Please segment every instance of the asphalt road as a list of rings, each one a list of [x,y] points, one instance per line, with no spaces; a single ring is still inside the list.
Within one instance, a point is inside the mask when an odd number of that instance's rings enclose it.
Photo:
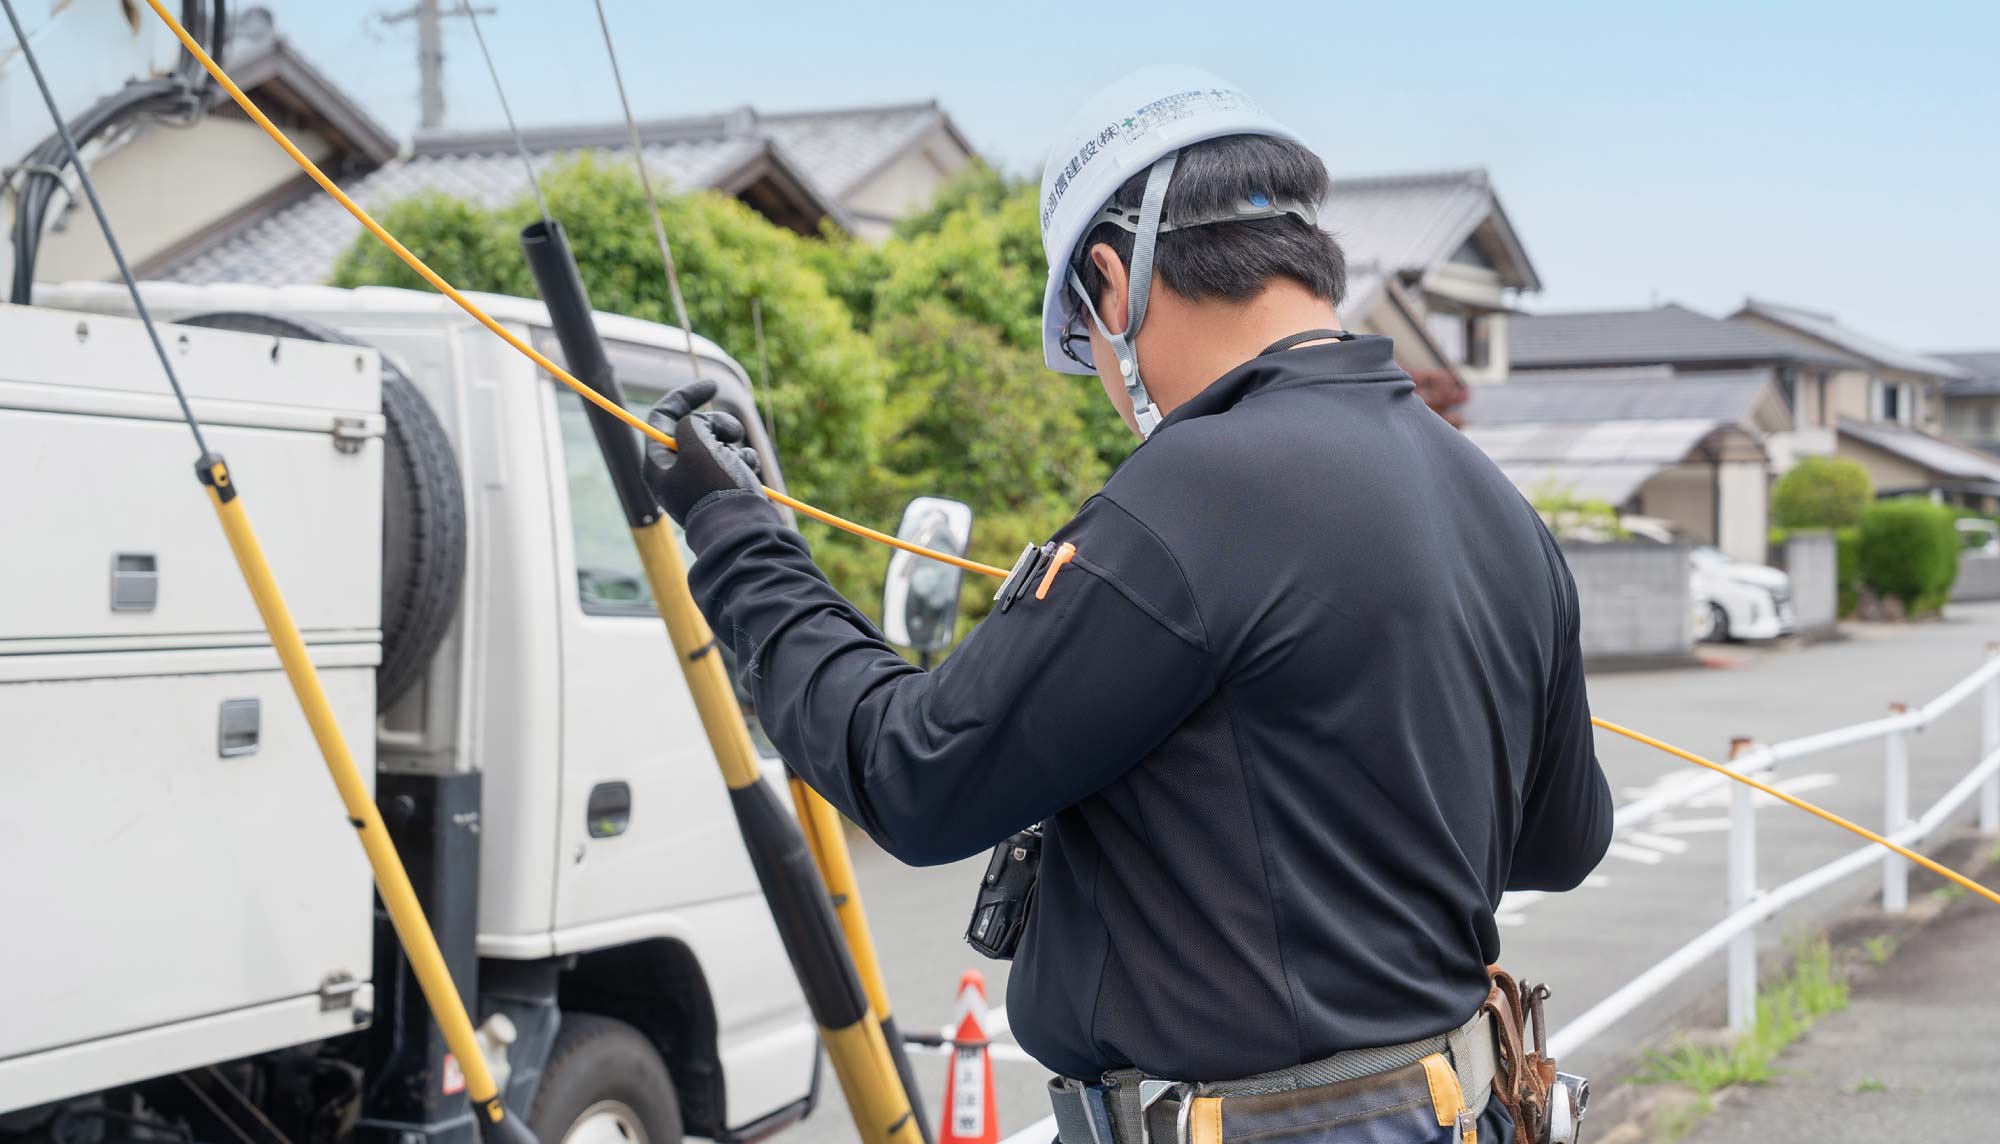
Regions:
[[[1733,735],[1775,741],[1877,717],[1894,701],[1922,704],[1980,665],[1987,642],[2000,640],[2000,605],[1955,606],[1945,621],[1901,626],[1849,625],[1847,640],[1797,650],[1734,646],[1724,652],[1738,667],[1593,674],[1589,692],[1594,713],[1720,759]],[[1502,906],[1503,963],[1519,975],[1553,984],[1549,1018],[1555,1027],[1622,985],[1723,915],[1727,806],[1724,794],[1711,804],[1686,807],[1619,843],[1584,887],[1565,896],[1510,895]],[[959,975],[968,967],[982,970],[995,1005],[1003,1004],[1007,967],[973,955],[959,937],[983,859],[929,869],[905,869],[856,835],[854,858],[899,1021],[905,1029],[943,1026],[952,1014]],[[1797,762],[1778,772],[1778,785],[1868,826],[1882,824],[1882,749],[1878,743]],[[1759,811],[1760,885],[1772,886],[1853,849],[1857,839],[1775,801]],[[1612,1081],[1622,1075],[1636,1044],[1721,984],[1719,957],[1680,990],[1642,1010],[1563,1063],[1566,1069]],[[1910,744],[1913,813],[1922,813],[1973,761],[1978,743],[1978,705],[1969,703]],[[1599,733],[1599,752],[1620,803],[1699,773],[1689,765],[1629,741]],[[1045,1071],[1032,1063],[998,1061],[995,1070],[1003,1137],[1046,1116]],[[1868,873],[1765,926],[1765,943],[1774,950],[1794,931],[1853,906],[1878,883]],[[777,1138],[783,1144],[851,1141],[854,1133],[829,1071],[822,1106],[810,1120]],[[921,1055],[915,1063],[934,1122],[940,1109],[946,1058]]]

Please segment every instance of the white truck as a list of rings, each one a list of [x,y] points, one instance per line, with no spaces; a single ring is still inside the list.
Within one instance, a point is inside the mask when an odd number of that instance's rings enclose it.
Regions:
[[[224,454],[427,910],[509,1099],[545,1144],[671,1144],[683,1134],[751,1142],[805,1115],[817,1094],[816,1040],[578,398],[440,297],[391,289],[148,286],[145,293],[214,449]],[[403,1144],[470,1140],[475,1133],[459,1076],[370,893],[369,871],[194,474],[192,443],[120,286],[39,287],[35,306],[0,306],[0,780],[0,1143],[84,1144],[137,1139],[286,1144],[344,1136]],[[646,404],[690,372],[680,331],[610,314],[597,322],[632,402]],[[693,348],[762,453],[767,481],[784,481],[740,365],[699,337]],[[540,303],[482,295],[481,306],[545,353],[559,354]]]

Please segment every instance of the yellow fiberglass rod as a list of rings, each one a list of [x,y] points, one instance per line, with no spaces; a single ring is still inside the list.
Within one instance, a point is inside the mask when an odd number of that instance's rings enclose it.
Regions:
[[[1964,875],[1853,822],[1820,807],[1718,763],[1648,735],[1593,716],[1592,723],[1597,727],[1662,751],[1688,762],[1727,776],[1752,788],[1870,841],[2000,906],[2000,894]]]
[[[674,438],[595,392],[502,325],[415,255],[354,201],[276,126],[167,9],[161,0],[145,0],[187,50],[234,101],[318,186],[342,205],[365,229],[422,278],[483,326],[589,402],[669,448],[675,448]],[[935,551],[842,518],[766,486],[763,491],[770,499],[822,523],[883,544],[1002,580],[1007,571],[949,553]]]

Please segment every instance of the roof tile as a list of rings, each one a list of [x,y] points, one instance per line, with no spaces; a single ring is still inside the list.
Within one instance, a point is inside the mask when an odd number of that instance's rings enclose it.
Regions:
[[[1719,320],[1674,303],[1652,309],[1517,315],[1508,324],[1509,356],[1514,367],[1531,370],[1594,366],[1750,362],[1799,362],[1849,367],[1862,363],[1841,351],[1818,348],[1806,342],[1748,323]]]

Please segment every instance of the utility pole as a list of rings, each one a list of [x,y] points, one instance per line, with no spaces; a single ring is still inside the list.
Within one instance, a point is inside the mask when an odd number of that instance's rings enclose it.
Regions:
[[[398,12],[381,14],[383,24],[393,25],[414,19],[417,23],[420,82],[420,131],[433,131],[443,126],[445,111],[443,80],[444,56],[442,18],[459,17],[468,14],[463,0],[441,11],[441,0],[417,0],[413,6]],[[496,10],[490,7],[475,9],[477,15],[491,15]]]

